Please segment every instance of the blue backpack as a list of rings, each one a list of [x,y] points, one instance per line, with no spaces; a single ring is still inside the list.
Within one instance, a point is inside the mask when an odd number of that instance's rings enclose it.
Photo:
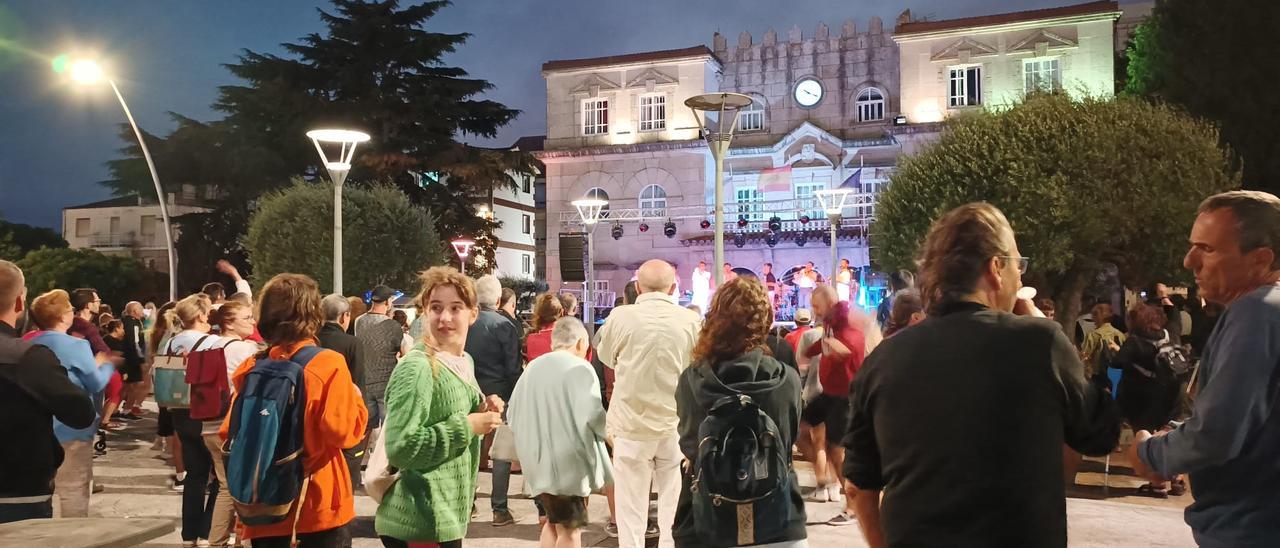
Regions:
[[[324,349],[317,346],[305,346],[288,359],[272,359],[264,353],[258,356],[252,370],[245,377],[231,410],[228,437],[223,449],[227,456],[226,467],[228,488],[235,508],[243,523],[254,526],[278,523],[285,520],[296,502],[300,508],[305,497],[306,474],[303,468],[305,395],[304,367]]]

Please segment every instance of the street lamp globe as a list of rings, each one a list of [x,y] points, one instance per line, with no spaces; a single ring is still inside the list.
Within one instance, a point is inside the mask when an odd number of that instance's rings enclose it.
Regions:
[[[743,94],[723,92],[718,92],[689,97],[684,103],[692,112],[702,136],[706,140],[715,164],[714,177],[714,215],[715,231],[713,235],[714,260],[715,264],[724,264],[724,244],[723,165],[735,131],[740,111],[753,104],[752,98]],[[712,272],[717,288],[724,282],[722,270],[716,267]]]
[[[70,77],[77,83],[86,84],[91,84],[102,80],[104,75],[100,64],[93,60],[85,59],[80,59],[71,63],[69,70]]]
[[[343,286],[342,241],[342,186],[351,168],[356,145],[370,140],[370,136],[364,132],[342,129],[319,129],[308,131],[306,134],[313,142],[322,161],[327,170],[334,185],[333,250],[333,293],[342,294]],[[332,158],[328,156],[323,145],[327,145],[331,147],[338,144],[338,154]]]

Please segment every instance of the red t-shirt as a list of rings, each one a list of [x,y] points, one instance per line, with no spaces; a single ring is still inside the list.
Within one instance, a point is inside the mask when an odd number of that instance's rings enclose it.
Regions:
[[[824,338],[834,336],[852,352],[849,356],[839,357],[822,352],[822,341],[817,341],[803,353],[806,358],[822,353],[819,369],[819,379],[822,385],[822,394],[838,397],[847,397],[850,392],[850,385],[865,358],[865,334],[859,329],[851,324],[848,317],[850,308],[847,302],[840,302],[824,319]]]
[[[526,338],[526,347],[525,349],[526,359],[531,362],[538,357],[551,351],[551,339],[552,327],[548,327],[529,334]]]
[[[801,339],[804,333],[811,329],[811,326],[805,325],[806,326],[801,326],[784,337],[785,341],[793,347],[793,351],[798,355],[802,353],[799,347]]]

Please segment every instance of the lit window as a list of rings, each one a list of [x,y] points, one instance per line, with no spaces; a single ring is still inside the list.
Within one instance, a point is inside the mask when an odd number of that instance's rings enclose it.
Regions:
[[[665,95],[657,94],[644,95],[640,97],[640,131],[655,131],[665,129]]]
[[[745,109],[740,113],[738,121],[739,131],[758,131],[764,129],[764,112],[763,105],[758,101],[753,101],[752,104]]]
[[[745,216],[748,221],[753,221],[757,222],[763,220],[763,194],[757,189],[752,188],[750,189],[737,189],[735,193],[738,214],[740,217]]]
[[[981,104],[981,66],[950,68],[949,87],[949,107],[955,107],[975,106]]]
[[[608,115],[609,101],[606,99],[590,99],[583,102],[583,135],[596,135],[608,133]]]
[[[881,91],[876,88],[868,88],[859,93],[856,100],[857,114],[857,118],[858,122],[863,122],[884,120],[885,102],[884,97]]]
[[[641,210],[641,215],[645,217],[666,217],[665,210],[667,206],[666,199],[667,195],[664,189],[658,185],[649,185],[642,190],[639,200],[639,206]]]
[[[1030,93],[1037,91],[1049,92],[1061,89],[1061,73],[1059,69],[1059,60],[1054,58],[1025,59],[1023,66],[1024,70],[1025,92]]]
[[[824,219],[826,215],[824,210],[821,206],[820,200],[816,199],[815,191],[825,189],[826,185],[823,183],[795,183],[794,194],[798,207],[803,207],[807,206],[813,209],[805,210],[797,214],[797,218],[800,214],[808,215],[811,219]]]

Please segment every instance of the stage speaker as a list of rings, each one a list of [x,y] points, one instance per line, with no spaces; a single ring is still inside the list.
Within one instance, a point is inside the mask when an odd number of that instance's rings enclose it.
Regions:
[[[563,282],[585,282],[584,256],[585,244],[585,233],[560,233],[559,238],[559,254],[561,278]]]

